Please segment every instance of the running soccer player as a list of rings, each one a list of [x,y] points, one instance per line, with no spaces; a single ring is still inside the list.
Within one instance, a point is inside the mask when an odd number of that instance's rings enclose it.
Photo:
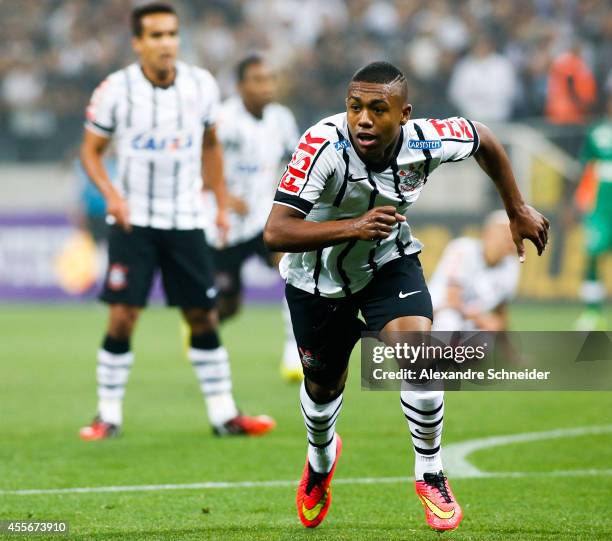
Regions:
[[[215,128],[219,97],[218,85],[208,71],[176,61],[179,44],[177,14],[170,5],[155,2],[132,10],[133,47],[139,58],[138,62],[110,75],[95,91],[88,107],[81,157],[84,167],[105,198],[108,211],[114,222],[109,239],[109,265],[101,298],[110,308],[109,324],[97,359],[98,411],[94,421],[79,432],[84,440],[98,440],[117,435],[122,423],[122,401],[134,356],[130,348],[130,341],[141,310],[145,307],[155,271],[160,268],[168,305],[179,306],[191,332],[189,355],[205,397],[209,419],[215,435],[262,434],[274,427],[274,421],[266,416],[252,417],[241,415],[234,402],[228,355],[219,340],[212,266],[203,231],[204,217],[201,199],[202,179],[214,191],[219,207],[217,222],[221,230],[228,228],[222,166],[222,151]],[[113,137],[117,143],[118,175],[111,181],[101,158]]]
[[[463,237],[452,240],[445,249],[433,275],[428,282],[434,312],[433,331],[469,331],[474,330],[497,331],[508,330],[507,304],[516,294],[520,272],[520,266],[514,254],[515,248],[509,226],[509,221],[505,211],[495,211],[488,216],[483,229],[481,239]]]
[[[607,99],[607,116],[590,127],[582,152],[582,161],[585,167],[583,176],[575,196],[576,205],[584,215],[583,220],[586,238],[586,261],[585,274],[580,294],[586,308],[576,323],[577,330],[607,330],[608,326],[603,310],[606,290],[600,276],[600,265],[604,255],[612,250],[612,87]]]
[[[237,66],[237,75],[239,95],[224,102],[219,113],[217,132],[223,146],[225,177],[229,193],[230,229],[224,243],[216,234],[216,229],[211,230],[212,245],[218,247],[214,252],[216,283],[219,292],[217,304],[221,321],[236,315],[242,303],[242,286],[241,271],[246,260],[256,254],[269,265],[276,268],[282,255],[268,250],[263,241],[263,229],[272,204],[282,159],[290,157],[299,138],[296,121],[290,110],[282,105],[274,102],[276,91],[275,74],[261,56],[254,54],[244,58]],[[301,380],[302,372],[297,346],[294,339],[288,308],[284,300],[283,305],[286,338],[281,364],[282,376],[288,380]]]
[[[431,300],[417,255],[423,246],[411,233],[406,218],[410,205],[415,202],[435,167],[474,156],[481,167],[494,181],[509,217],[512,236],[521,260],[525,258],[523,239],[531,239],[540,255],[547,244],[549,221],[522,200],[504,148],[486,126],[463,118],[411,120],[406,77],[394,66],[385,62],[374,62],[357,71],[347,87],[346,112],[324,119],[305,132],[279,185],[263,237],[271,249],[287,252],[281,263],[281,272],[287,281],[286,294],[305,376],[299,395],[308,439],[307,457],[296,498],[298,516],[305,527],[316,527],[326,517],[331,501],[331,482],[343,444],[334,430],[342,405],[350,353],[364,329],[377,332],[384,341],[393,344],[392,331],[430,331],[433,317]],[[463,513],[451,490],[443,470],[440,449],[444,405],[442,392],[401,391],[401,406],[408,423],[415,452],[416,491],[424,507],[427,523],[437,531],[457,528]],[[361,310],[365,324],[356,317]]]

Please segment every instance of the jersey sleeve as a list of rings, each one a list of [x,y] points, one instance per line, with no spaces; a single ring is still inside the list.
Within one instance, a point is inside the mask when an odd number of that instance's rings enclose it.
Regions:
[[[204,94],[207,99],[207,101],[202,110],[202,118],[201,120],[204,127],[210,127],[215,125],[219,117],[221,105],[220,95],[220,91],[217,83],[213,76],[209,73],[205,72],[206,77],[205,78]]]
[[[428,132],[440,142],[439,147],[441,154],[441,158],[440,163],[455,162],[461,161],[470,157],[478,150],[480,142],[478,133],[472,121],[462,117],[453,117],[445,119],[427,119]]]
[[[276,204],[285,205],[296,209],[307,215],[317,201],[325,186],[327,180],[335,171],[334,158],[329,139],[316,132],[312,127],[300,138],[299,142],[285,171],[280,180],[274,200]]]
[[[117,91],[117,86],[111,77],[108,77],[95,89],[93,93],[86,109],[86,119],[85,124],[86,128],[99,135],[110,138],[116,129],[116,110],[118,98]]]
[[[228,104],[222,104],[219,108],[216,118],[217,135],[222,144],[226,145],[235,135],[235,128],[234,130],[235,123],[232,122],[232,115],[227,105]]]

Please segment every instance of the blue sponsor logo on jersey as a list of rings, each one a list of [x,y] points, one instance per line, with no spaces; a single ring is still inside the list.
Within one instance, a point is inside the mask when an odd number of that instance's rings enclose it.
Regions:
[[[176,135],[165,137],[155,137],[144,134],[140,134],[132,139],[132,148],[136,150],[170,151],[176,151],[191,148],[193,144],[193,138],[189,135],[186,136]]]
[[[441,148],[442,144],[440,140],[408,140],[408,148],[412,149],[421,150],[432,150]]]
[[[260,167],[256,164],[249,164],[243,163],[237,165],[236,168],[238,171],[244,174],[253,174],[258,172]]]
[[[351,146],[349,140],[345,139],[343,139],[334,143],[334,146],[337,151],[339,151],[347,149]]]

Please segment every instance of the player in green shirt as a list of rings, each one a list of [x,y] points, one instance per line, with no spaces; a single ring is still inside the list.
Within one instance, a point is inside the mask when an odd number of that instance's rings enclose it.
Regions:
[[[586,261],[585,275],[581,290],[581,297],[587,306],[575,325],[578,330],[607,330],[607,323],[602,307],[606,296],[605,284],[601,281],[599,265],[603,255],[612,250],[612,93],[608,96],[606,117],[592,125],[589,130],[582,152],[582,161],[585,167],[583,176],[575,195],[576,204],[584,214]]]

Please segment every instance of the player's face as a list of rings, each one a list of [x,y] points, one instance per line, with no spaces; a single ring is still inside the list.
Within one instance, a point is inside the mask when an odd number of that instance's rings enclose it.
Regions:
[[[401,128],[410,118],[411,106],[405,102],[400,84],[386,84],[359,82],[352,82],[349,86],[346,101],[348,125],[351,137],[359,153],[368,161],[374,163],[384,161],[393,150],[393,146],[397,139]]]
[[[133,48],[139,56],[143,66],[158,72],[173,70],[179,48],[178,19],[174,14],[160,13],[143,16],[142,23],[143,30],[141,36],[133,38]]]
[[[239,90],[243,99],[257,108],[263,108],[275,99],[277,90],[276,85],[277,83],[275,73],[264,63],[256,63],[248,67],[243,79],[239,85]]]

